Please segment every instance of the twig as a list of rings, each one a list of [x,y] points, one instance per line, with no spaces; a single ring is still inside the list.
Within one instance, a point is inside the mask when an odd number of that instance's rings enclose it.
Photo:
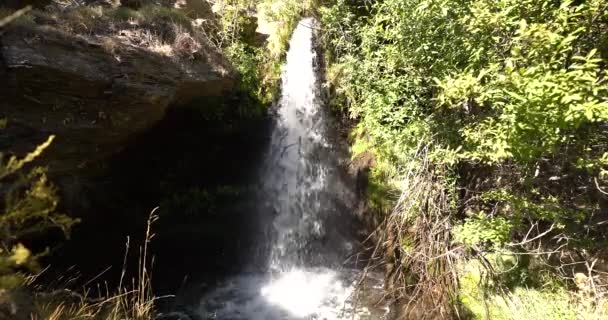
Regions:
[[[599,185],[598,180],[597,182],[597,178],[594,178],[595,185],[599,192],[600,191],[602,194],[607,195],[608,195],[608,192],[603,190]]]
[[[510,243],[506,245],[511,246],[520,246],[534,241],[541,238],[550,232],[554,229],[555,224],[552,224],[549,229],[543,232],[535,237],[531,239],[527,239],[530,233],[530,232],[535,225],[536,227],[538,223],[537,222],[533,224],[533,225],[528,232],[525,237],[521,242],[515,243]]]
[[[28,4],[28,6],[16,11],[10,15],[0,20],[0,28],[2,28],[21,16],[32,10],[32,6]]]

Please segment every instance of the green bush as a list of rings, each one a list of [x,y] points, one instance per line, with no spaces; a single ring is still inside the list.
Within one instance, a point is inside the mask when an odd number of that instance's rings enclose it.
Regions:
[[[387,0],[370,3],[345,0],[336,0],[320,10],[329,65],[328,79],[332,86],[334,109],[344,110],[357,121],[357,141],[353,150],[359,153],[362,145],[374,153],[385,174],[376,174],[386,185],[396,185],[409,178],[403,174],[411,166],[422,165],[442,179],[452,198],[451,234],[453,246],[474,247],[469,253],[500,252],[507,246],[515,246],[524,252],[533,251],[538,245],[558,247],[562,250],[583,250],[591,255],[605,247],[605,228],[589,221],[600,212],[607,187],[608,113],[608,86],[605,69],[608,56],[608,11],[605,1],[499,0]],[[419,155],[421,149],[428,150],[429,163]],[[537,237],[541,240],[518,245],[522,240]],[[378,194],[371,193],[372,201],[377,202]]]
[[[460,162],[494,165],[512,164],[519,167],[517,173],[526,181],[535,178],[534,170],[544,158],[560,162],[562,171],[584,167],[588,172],[599,177],[608,140],[603,127],[608,118],[608,85],[604,79],[604,60],[601,54],[606,48],[597,48],[587,40],[606,38],[589,20],[600,21],[605,25],[608,15],[602,1],[587,1],[580,4],[542,0],[489,2],[482,0],[461,1],[451,0],[391,0],[374,3],[369,16],[353,14],[362,8],[341,0],[334,5],[321,10],[326,40],[333,70],[339,69],[339,76],[332,76],[339,93],[345,97],[350,115],[359,120],[358,129],[362,131],[374,151],[394,164],[407,163],[423,140],[431,147],[432,159],[438,163],[452,164]],[[534,195],[532,184],[526,182],[521,185],[525,190],[516,197],[552,199],[560,205],[568,201],[557,194]],[[552,221],[556,217],[541,217]],[[504,201],[514,202],[513,198]]]
[[[219,25],[218,32],[212,37],[216,45],[224,51],[226,55],[241,75],[241,87],[249,96],[262,105],[268,106],[277,98],[279,91],[280,72],[283,59],[291,33],[304,12],[311,10],[312,6],[311,1],[243,0],[225,0],[215,4],[218,8]],[[268,41],[261,46],[253,41],[256,26],[249,10],[255,7],[260,19],[275,24],[275,28],[269,30]]]

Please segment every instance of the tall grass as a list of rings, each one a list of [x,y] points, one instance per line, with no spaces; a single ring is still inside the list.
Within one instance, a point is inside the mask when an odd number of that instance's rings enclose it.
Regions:
[[[127,238],[126,247],[122,270],[118,288],[114,293],[106,287],[104,293],[101,298],[91,298],[88,292],[78,298],[79,302],[44,303],[36,306],[37,314],[31,314],[31,320],[58,320],[87,319],[110,320],[150,320],[155,318],[155,301],[165,297],[156,297],[152,290],[152,278],[150,270],[154,264],[154,260],[149,251],[149,245],[154,236],[152,229],[153,224],[158,220],[157,207],[148,216],[144,245],[140,248],[137,275],[129,281],[126,277],[127,271],[127,258],[131,241]]]
[[[455,266],[462,254],[461,250],[453,245],[449,231],[453,218],[450,208],[448,189],[441,177],[442,171],[439,167],[431,167],[428,147],[421,142],[415,157],[407,167],[402,168],[395,178],[399,180],[401,193],[392,211],[371,235],[376,245],[369,268],[376,268],[382,265],[386,267],[386,279],[387,295],[404,303],[402,312],[409,317],[419,319],[449,318],[458,315],[458,310],[453,308],[458,289],[458,279]]]

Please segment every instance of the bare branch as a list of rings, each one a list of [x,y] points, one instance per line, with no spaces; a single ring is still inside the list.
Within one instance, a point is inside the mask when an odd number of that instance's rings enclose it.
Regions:
[[[602,194],[607,195],[608,195],[608,192],[603,190],[599,185],[597,178],[594,178],[595,185],[596,187]]]
[[[510,243],[506,245],[511,246],[521,246],[539,239],[551,232],[554,228],[556,224],[552,224],[549,229],[541,233],[535,237],[531,239],[527,239],[530,233],[530,230],[528,233],[524,239],[520,242],[516,243]],[[537,226],[537,223],[534,223],[531,229],[535,226]]]
[[[16,19],[30,11],[33,8],[29,5],[17,11],[16,11],[10,15],[0,20],[0,28],[4,27]]]

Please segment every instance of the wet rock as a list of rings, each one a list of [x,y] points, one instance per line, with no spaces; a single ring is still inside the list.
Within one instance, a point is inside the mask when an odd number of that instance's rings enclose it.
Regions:
[[[197,319],[192,317],[186,313],[182,312],[169,312],[162,314],[162,313],[155,318],[155,320],[199,320]]]

